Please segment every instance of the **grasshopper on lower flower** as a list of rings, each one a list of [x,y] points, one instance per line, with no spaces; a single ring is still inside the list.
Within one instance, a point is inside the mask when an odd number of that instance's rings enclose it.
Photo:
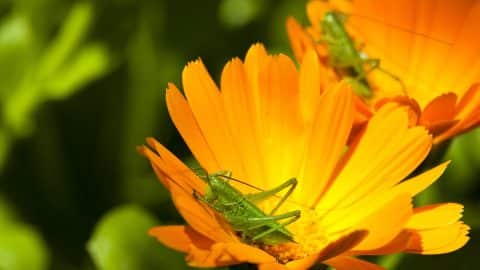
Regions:
[[[208,185],[207,192],[203,196],[194,190],[193,195],[198,200],[203,202],[212,208],[224,218],[240,236],[243,242],[251,244],[272,245],[293,241],[293,234],[285,227],[300,218],[300,209],[277,215],[276,212],[292,193],[297,185],[297,178],[292,178],[274,188],[256,193],[250,194],[243,194],[237,189],[228,183],[233,179],[230,171],[220,171],[201,177]],[[262,211],[255,203],[259,202],[273,196],[279,192],[288,188],[287,192],[281,198],[272,210],[268,214]]]

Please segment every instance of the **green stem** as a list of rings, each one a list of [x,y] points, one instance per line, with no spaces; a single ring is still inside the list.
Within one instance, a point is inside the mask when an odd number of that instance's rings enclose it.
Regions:
[[[404,253],[399,253],[397,254],[390,255],[388,256],[384,256],[379,259],[378,264],[385,268],[385,269],[392,270],[396,269],[400,264],[405,255]]]
[[[73,211],[70,209],[76,209],[73,204],[72,188],[69,181],[66,181],[67,177],[66,167],[64,163],[66,159],[61,148],[59,146],[59,141],[60,141],[56,125],[53,123],[51,111],[46,108],[38,114],[43,126],[36,128],[34,151],[33,152],[36,157],[36,172],[40,181],[39,186],[42,190],[42,194],[55,194],[55,196],[47,196],[46,198],[51,207],[56,207],[62,211]]]

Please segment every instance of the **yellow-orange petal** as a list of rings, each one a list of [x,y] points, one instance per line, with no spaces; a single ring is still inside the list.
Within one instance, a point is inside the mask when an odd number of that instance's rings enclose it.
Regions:
[[[259,120],[261,124],[259,137],[261,141],[264,162],[265,174],[267,183],[266,188],[275,186],[296,175],[301,164],[302,155],[301,148],[303,144],[302,136],[303,124],[299,107],[299,96],[298,73],[295,65],[291,59],[281,54],[276,56],[272,56],[264,68],[259,71],[258,83],[259,99],[259,110],[260,108]]]
[[[356,116],[354,117],[358,118],[354,121],[357,123],[363,123],[365,122],[372,117],[373,113],[372,112],[365,102],[364,103],[360,97],[355,95],[354,99],[356,111]]]
[[[282,54],[271,57],[264,69],[259,70],[259,81],[260,107],[262,110],[260,117],[266,125],[286,125],[283,129],[293,128],[297,127],[299,118],[298,119],[299,106],[298,102],[299,88],[299,79],[297,69],[293,61],[285,55]],[[269,128],[276,128],[275,126]]]
[[[336,177],[335,181],[320,202],[318,207],[324,209],[343,207],[350,205],[361,198],[375,192],[389,188],[399,182],[410,173],[424,160],[430,149],[432,141],[426,130],[421,127],[409,128],[408,115],[403,108],[390,108],[390,106],[383,106],[370,120],[358,144],[349,149],[351,156],[346,160],[342,160],[345,166]]]
[[[469,241],[468,233],[470,228],[461,222],[457,222],[453,224],[432,229],[424,230],[413,230],[416,234],[416,236],[409,244],[405,252],[413,253],[428,254],[441,254],[450,252],[458,249],[464,246]]]
[[[438,121],[444,121],[453,120],[455,116],[455,110],[457,99],[456,93],[448,93],[437,97],[430,102],[424,109],[421,116],[420,120],[420,124],[425,125],[430,125]]]
[[[317,254],[314,254],[314,258],[310,258],[310,261],[313,263],[312,259],[315,259],[315,261],[321,262],[340,255],[354,248],[360,243],[368,236],[369,232],[366,230],[355,230],[344,235],[338,239],[329,244]]]
[[[189,226],[174,225],[172,226],[161,226],[150,229],[148,233],[155,238],[168,247],[178,251],[186,253],[190,249],[192,245],[196,246],[197,248],[206,249],[210,248],[214,243],[211,239],[207,238],[195,231]]]
[[[465,118],[473,112],[478,112],[480,109],[480,83],[475,83],[470,87],[460,100],[455,112],[457,116],[461,118]],[[477,117],[478,119],[478,114]]]
[[[478,24],[479,5],[474,1],[449,1],[438,3],[434,1],[420,2],[414,0],[391,3],[364,1],[359,0],[354,2],[353,14],[347,24],[360,30],[354,37],[366,43],[364,51],[373,57],[381,59],[383,67],[401,78],[407,86],[409,95],[418,97],[419,102],[423,107],[434,97],[447,91],[452,91],[460,93],[478,78],[478,62],[474,56],[478,49],[479,43],[477,38],[478,29],[472,25]]]
[[[389,242],[382,246],[374,249],[370,249],[366,250],[355,249],[347,253],[349,255],[383,255],[392,254],[404,251],[408,246],[412,238],[412,233],[408,230],[403,230],[393,239]]]
[[[167,109],[174,124],[194,156],[207,171],[214,171],[219,170],[219,165],[206,139],[187,102],[175,85],[169,84],[166,94]]]
[[[439,226],[443,226],[452,224],[458,221],[462,216],[463,209],[463,205],[455,203],[443,203],[439,204],[428,205],[414,209],[414,213],[406,226],[408,228],[422,229],[422,230],[435,228]]]
[[[273,257],[267,253],[260,249],[246,244],[240,243],[225,243],[225,249],[235,260],[243,262],[259,264],[260,263],[264,263],[273,262],[277,260]]]
[[[285,265],[274,262],[275,263],[268,263],[260,264],[256,267],[258,267],[258,270],[292,270],[285,266]]]
[[[446,89],[453,90],[461,95],[469,88],[472,83],[478,82],[480,75],[480,61],[478,58],[478,52],[480,49],[480,40],[478,37],[480,33],[480,29],[476,27],[480,21],[480,3],[476,1],[460,1],[448,2],[448,1],[439,6],[449,8],[441,14],[436,13],[436,19],[441,22],[438,26],[447,29],[455,29],[456,33],[452,37],[452,42],[448,48],[448,52],[442,60],[443,65],[437,68],[442,75],[435,78],[436,87],[442,86]]]
[[[312,49],[308,49],[304,57],[301,61],[300,73],[299,78],[299,98],[301,114],[304,122],[308,125],[312,122],[314,116],[316,111],[317,111],[319,99],[321,94],[321,84],[320,80],[323,74],[320,73],[320,65],[317,54]]]
[[[479,125],[480,123],[480,84],[473,84],[462,98],[456,108],[456,113],[455,118],[458,122],[447,130],[438,135],[435,139],[436,144],[440,143],[456,135],[467,131]]]
[[[320,30],[320,23],[324,16],[326,12],[332,10],[332,6],[329,2],[325,1],[313,0],[315,1],[308,1],[306,9],[308,18],[313,27],[317,30]]]
[[[288,17],[286,23],[286,27],[288,36],[291,46],[293,52],[297,61],[301,62],[307,50],[311,48],[315,48],[315,45],[311,37],[305,32],[300,24],[292,17]]]
[[[360,270],[383,270],[384,268],[375,264],[351,257],[344,256],[340,256],[331,259],[325,262],[327,264],[333,267],[337,270],[353,270],[351,269]]]
[[[385,244],[395,237],[398,232],[402,230],[412,212],[411,199],[409,195],[404,193],[399,193],[391,191],[379,192],[366,196],[352,204],[340,207],[329,209],[315,209],[322,218],[322,227],[326,230],[328,234],[333,234],[347,230],[360,229],[369,231],[370,236],[365,239],[365,243],[369,246],[360,248],[374,249]],[[381,217],[386,213],[391,206],[399,213],[398,217],[383,221]],[[380,227],[380,224],[390,223],[391,227]],[[378,237],[374,235],[378,230],[379,234]]]
[[[419,122],[429,130],[434,137],[434,143],[438,144],[459,134],[466,132],[480,124],[480,93],[465,98],[480,79],[480,60],[477,56],[480,48],[479,28],[474,26],[480,22],[480,3],[471,0],[449,1],[438,3],[431,1],[423,3],[413,0],[388,3],[365,0],[350,1],[346,0],[333,0],[329,1],[311,0],[307,6],[307,13],[312,26],[303,29],[312,39],[318,41],[322,31],[320,22],[327,11],[337,10],[349,15],[344,26],[357,42],[365,45],[361,50],[372,58],[381,59],[382,68],[397,76],[403,83],[382,72],[370,72],[368,80],[374,90],[371,106],[384,97],[395,98],[405,95],[412,99],[424,109]],[[421,114],[412,110],[411,119],[413,124]],[[464,101],[462,105],[457,105],[454,97]],[[361,125],[362,114],[356,122]],[[326,47],[316,44],[316,49]],[[464,104],[466,109],[460,109]]]
[[[426,206],[415,209],[415,212],[405,226],[406,229],[400,232],[394,239],[383,246],[373,249],[366,249],[359,245],[349,254],[356,255],[377,255],[390,254],[405,251],[414,253],[433,254],[446,253],[457,249],[465,244],[468,239],[466,235],[466,226],[456,222],[460,219],[463,206],[458,204],[446,203]],[[444,236],[439,238],[437,234]]]
[[[303,170],[303,175],[300,179],[302,183],[297,194],[305,199],[301,201],[310,206],[315,206],[329,185],[329,181],[331,178],[338,161],[343,153],[352,127],[354,115],[353,98],[352,90],[346,82],[341,82],[335,87],[325,92],[320,98],[314,122],[312,124],[312,129],[310,137],[306,145],[306,151]],[[312,197],[312,189],[318,191]]]
[[[393,240],[381,247],[370,249],[365,248],[361,245],[358,246],[350,253],[354,255],[378,255],[395,253],[407,250],[418,253],[435,252],[447,252],[452,251],[460,245],[465,244],[468,239],[465,235],[460,235],[456,239],[455,230],[457,227],[447,229],[443,227],[457,223],[461,216],[463,209],[463,205],[452,203],[445,203],[443,204],[430,205],[414,209],[414,213],[405,225],[406,230],[399,233]],[[435,231],[441,234],[445,232],[447,238],[443,240],[442,244],[437,245],[432,243],[425,243],[435,238],[430,235]],[[449,240],[451,244],[447,244]],[[443,249],[438,248],[439,246]]]
[[[440,254],[453,251],[465,245],[469,238],[468,235],[469,227],[461,222],[457,222],[462,217],[463,205],[452,203],[438,204],[425,206],[416,209],[414,214],[406,227],[414,234],[406,250],[413,253],[430,254]]]
[[[207,209],[208,206],[193,202],[190,198],[191,197],[184,194],[180,195],[177,193],[172,193],[172,199],[177,209],[188,224],[201,234],[215,241],[234,242],[239,242],[240,240],[236,238],[229,224],[219,216],[211,209]]]
[[[216,267],[232,265],[241,263],[264,264],[268,264],[276,262],[275,258],[261,250],[255,247],[240,243],[224,243],[220,242],[214,244],[208,249],[204,249],[193,247],[190,249],[186,259],[188,264],[195,267]]]
[[[201,193],[204,191],[205,183],[201,180],[186,166],[165,148],[153,139],[149,137],[148,142],[157,152],[157,155],[150,151],[145,151],[153,166],[159,177],[166,178],[162,180],[166,182],[171,193],[173,202],[178,210],[190,226],[203,235],[213,240],[223,242],[237,242],[239,241],[222,218],[218,216],[212,209],[195,199],[192,195],[194,191]]]
[[[412,126],[417,125],[422,113],[421,109],[418,103],[414,99],[407,96],[394,96],[396,97],[391,97],[383,98],[374,103],[374,106],[375,110],[379,110],[382,107],[388,104],[391,107],[392,103],[396,103],[400,106],[404,106],[407,110],[409,117],[409,124]]]
[[[262,44],[258,43],[253,45],[249,48],[244,61],[245,69],[247,76],[251,88],[252,96],[253,101],[254,99],[254,103],[258,108],[259,104],[259,77],[260,71],[264,70],[268,64],[270,60],[271,56],[268,55],[265,48]]]
[[[411,196],[414,196],[422,191],[428,187],[438,179],[443,173],[450,162],[451,161],[447,161],[417,176],[408,179],[395,186],[394,189],[398,192],[405,192],[411,194]]]
[[[352,11],[353,5],[353,4],[351,0],[332,0],[330,1],[329,1],[332,7],[331,9],[338,10],[343,12],[347,14],[352,14],[351,9]],[[319,0],[314,0],[314,1],[318,1]],[[323,0],[320,0],[321,1]]]
[[[254,94],[248,81],[245,67],[240,59],[236,58],[226,64],[221,76],[221,94],[223,103],[225,107],[225,118],[233,139],[236,143],[238,158],[240,165],[244,171],[234,171],[234,177],[241,179],[247,182],[251,180],[260,181],[265,178],[263,171],[262,152],[259,146],[258,127],[255,118],[257,118],[257,111],[254,98]],[[256,185],[264,186],[264,183],[255,182]],[[256,159],[251,157],[257,157]]]
[[[383,247],[395,239],[400,232],[401,232],[413,213],[411,201],[411,196],[408,194],[400,194],[381,207],[372,214],[355,226],[356,228],[368,230],[369,234],[366,238],[355,247],[355,249],[362,250],[366,250],[377,249]],[[377,203],[383,203],[380,199]],[[395,215],[391,215],[391,213],[395,213]]]
[[[456,108],[457,98],[456,94],[452,93],[449,93],[439,96],[434,99],[425,107],[419,120],[419,124],[424,126],[435,136],[436,136],[455,126],[459,122],[456,118]]]
[[[175,181],[169,183],[170,186],[174,186],[176,185],[181,188],[190,192],[194,190],[203,194],[206,184],[199,178],[184,164],[177,158],[167,149],[161,144],[153,138],[150,137],[146,139],[147,143],[157,153],[153,153],[151,150],[149,156],[146,156],[152,161],[156,161],[154,164],[156,168],[161,170],[166,176],[174,179]]]
[[[438,139],[439,137],[438,136],[447,131],[450,130],[456,126],[459,122],[458,120],[447,120],[443,121],[437,121],[434,123],[428,125],[424,125],[430,132],[434,137],[434,143],[437,144],[439,143]]]
[[[225,118],[225,113],[219,90],[201,61],[197,60],[189,63],[184,69],[182,75],[182,80],[185,94],[194,116],[202,131],[222,170],[227,169],[236,172],[241,172],[243,169],[238,161],[238,156],[236,152],[236,148],[233,143],[230,131],[227,126],[227,122]]]

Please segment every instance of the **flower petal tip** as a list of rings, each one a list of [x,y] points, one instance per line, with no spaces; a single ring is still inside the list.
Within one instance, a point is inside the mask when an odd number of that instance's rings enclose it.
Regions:
[[[147,143],[150,147],[155,148],[155,146],[157,143],[156,139],[152,137],[147,137],[146,140]]]
[[[146,146],[142,145],[140,146],[136,146],[136,150],[140,155],[147,156],[147,153],[146,152],[148,151]]]

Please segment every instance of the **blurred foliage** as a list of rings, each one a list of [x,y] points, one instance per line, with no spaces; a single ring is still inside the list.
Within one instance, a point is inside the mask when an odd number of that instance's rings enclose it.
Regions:
[[[219,15],[220,21],[225,27],[230,28],[237,28],[242,27],[249,23],[253,20],[258,17],[263,10],[265,6],[265,0],[222,0],[219,9]]]
[[[473,193],[476,191],[471,189],[472,186],[479,186],[477,181],[478,171],[478,167],[480,163],[480,148],[474,146],[480,146],[480,129],[477,129],[460,137],[453,141],[445,157],[446,160],[453,160],[444,176],[445,179],[453,179],[444,181],[446,189],[450,191],[451,199],[462,199],[457,196],[459,195]]]
[[[12,225],[8,226],[0,226],[0,269],[17,270],[37,270],[48,269],[48,254],[43,240],[39,234],[29,226],[21,224]]]
[[[149,136],[154,136],[182,159],[191,162],[191,156],[169,119],[165,104],[164,90],[170,81],[181,87],[181,70],[188,61],[201,57],[214,78],[218,79],[224,63],[234,56],[243,57],[251,43],[263,42],[271,52],[291,53],[284,28],[287,16],[293,16],[305,23],[305,1],[241,0],[192,1],[182,0],[118,0],[96,1],[52,0],[0,0],[0,140],[0,270],[30,269],[186,269],[182,255],[165,248],[146,233],[149,228],[159,224],[179,224],[183,222],[170,201],[167,192],[157,181],[147,161],[134,151]],[[458,201],[466,204],[465,221],[476,228],[472,233],[472,243],[455,254],[431,257],[407,255],[399,262],[393,257],[383,261],[400,269],[470,269],[478,252],[480,217],[480,186],[477,178],[480,170],[480,148],[480,131],[476,130],[452,141],[445,158],[453,160],[446,173],[422,199],[440,201]]]
[[[38,232],[30,226],[29,226],[18,221],[15,216],[14,212],[5,200],[0,196],[0,269],[11,270],[39,270],[48,269],[49,259],[49,254],[46,245]]]
[[[144,237],[147,231],[152,227],[160,223],[155,218],[140,207],[131,205],[119,207],[112,210],[100,220],[94,232],[92,237],[89,241],[87,247],[98,268],[102,270],[116,270],[139,269],[146,270],[153,269],[185,269],[184,256],[159,245],[155,239]]]
[[[41,35],[36,31],[34,19],[25,7],[25,2],[19,1],[10,13],[3,18],[0,25],[0,76],[2,80],[0,84],[0,102],[1,106],[0,115],[0,168],[1,168],[8,149],[6,141],[19,136],[25,136],[31,133],[33,128],[32,116],[38,106],[45,101],[63,99],[73,94],[88,82],[101,76],[107,72],[110,65],[110,61],[107,49],[101,43],[89,42],[84,42],[92,21],[93,11],[92,5],[87,3],[79,3],[72,6],[54,37],[50,38]]]

